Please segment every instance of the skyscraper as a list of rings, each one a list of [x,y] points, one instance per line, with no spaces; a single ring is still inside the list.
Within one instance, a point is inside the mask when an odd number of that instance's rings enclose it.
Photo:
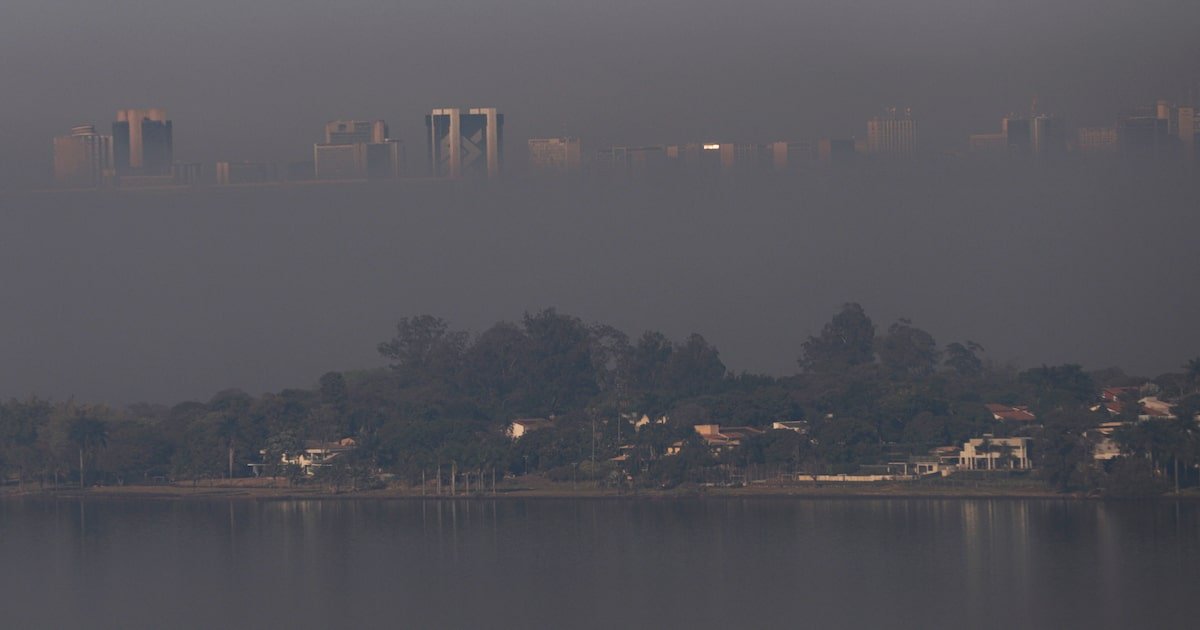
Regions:
[[[564,137],[562,138],[536,139],[528,140],[530,167],[535,173],[546,174],[558,174],[577,173],[581,167],[581,145],[579,138]]]
[[[912,156],[917,151],[917,126],[909,108],[900,113],[894,108],[888,108],[886,116],[873,118],[867,121],[867,152],[872,154],[902,157]]]
[[[1066,149],[1066,123],[1061,117],[1044,114],[1039,114],[1032,117],[1029,122],[1030,136],[1030,147],[1034,156],[1040,158],[1052,157],[1065,153]]]
[[[467,110],[445,108],[433,110],[426,118],[430,172],[431,176],[455,178],[472,175],[485,175],[491,179],[500,175],[503,154],[503,130],[504,116],[494,108],[474,108]]]
[[[55,138],[53,143],[54,153],[54,178],[58,185],[70,187],[94,187],[102,184],[113,175],[113,160],[112,137],[98,134],[93,125],[80,125],[72,128],[70,135]]]
[[[173,159],[173,141],[172,122],[168,120],[165,110],[158,108],[146,109],[126,109],[117,111],[117,121],[113,123],[113,158],[117,175],[137,175],[170,176]]]

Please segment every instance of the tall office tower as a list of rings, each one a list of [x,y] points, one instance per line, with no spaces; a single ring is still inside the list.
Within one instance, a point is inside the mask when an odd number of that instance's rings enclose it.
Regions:
[[[98,134],[93,125],[80,125],[72,128],[70,135],[55,138],[53,142],[54,154],[54,179],[60,186],[73,187],[93,187],[101,185],[113,175],[112,137]]]
[[[1030,140],[1030,148],[1033,155],[1039,158],[1053,157],[1065,153],[1066,149],[1066,128],[1065,121],[1061,118],[1053,115],[1039,114],[1034,116],[1029,120]]]
[[[529,157],[531,170],[536,173],[543,174],[568,174],[580,172],[582,160],[581,145],[579,138],[565,137],[561,138],[537,139],[528,140]]]
[[[1002,132],[1005,136],[1007,149],[1011,155],[1021,156],[1029,155],[1032,151],[1032,125],[1029,119],[1010,116],[1002,119]]]
[[[401,171],[402,147],[400,142],[389,138],[388,127],[384,121],[337,120],[328,122],[325,127],[325,143],[314,145],[314,175],[316,179],[333,180],[388,179],[399,177]]]
[[[1135,160],[1160,158],[1165,156],[1168,151],[1170,138],[1168,120],[1158,117],[1154,108],[1148,110],[1143,108],[1122,113],[1118,118],[1116,129],[1118,152],[1122,157]]]
[[[134,175],[167,176],[172,174],[173,153],[172,122],[167,119],[165,110],[158,108],[146,109],[126,109],[117,111],[117,121],[113,123],[113,156],[117,175]]]
[[[1180,106],[1176,111],[1176,128],[1185,158],[1188,162],[1195,162],[1197,158],[1196,148],[1197,144],[1197,108]]]
[[[503,129],[504,117],[494,108],[474,108],[467,110],[445,108],[433,110],[426,118],[430,172],[431,176],[455,178],[471,175],[485,175],[491,179],[500,175],[503,154]]]
[[[867,152],[871,154],[893,156],[912,156],[917,151],[917,127],[916,122],[912,117],[911,110],[907,109],[900,113],[894,108],[889,108],[886,116],[873,118],[867,121]]]
[[[1168,101],[1164,100],[1157,100],[1155,108],[1155,118],[1166,121],[1167,129],[1167,133],[1172,136],[1176,136],[1176,119],[1174,115],[1176,107]]]

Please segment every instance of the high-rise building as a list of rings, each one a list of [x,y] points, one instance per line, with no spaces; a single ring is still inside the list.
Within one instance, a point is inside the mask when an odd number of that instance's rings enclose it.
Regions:
[[[582,157],[581,144],[579,138],[563,137],[561,138],[535,139],[528,140],[529,157],[531,170],[536,173],[545,174],[560,174],[577,173],[581,167]]]
[[[1032,139],[1033,133],[1030,119],[1011,116],[1002,119],[1002,132],[1005,137],[1007,149],[1010,154],[1016,156],[1029,156],[1032,152]]]
[[[381,120],[368,121],[346,120],[329,121],[325,127],[325,143],[314,145],[314,175],[316,179],[333,180],[388,179],[399,177],[402,167],[403,150],[400,141],[390,139],[387,124]]]
[[[917,125],[909,109],[899,112],[894,108],[889,108],[885,116],[872,118],[867,123],[867,139],[866,148],[867,152],[872,154],[899,157],[909,157],[917,152]]]
[[[1140,108],[1124,112],[1118,117],[1116,128],[1117,148],[1121,156],[1128,159],[1140,160],[1162,158],[1169,152],[1171,137],[1169,133],[1169,119],[1158,117],[1157,108]]]
[[[1116,151],[1117,143],[1117,130],[1113,127],[1090,127],[1078,129],[1077,147],[1079,152],[1088,154],[1111,153]]]
[[[1033,155],[1039,158],[1046,158],[1060,155],[1066,152],[1066,123],[1061,117],[1044,114],[1033,115],[1029,121],[1030,139],[1030,148]]]
[[[171,176],[172,172],[173,154],[173,138],[172,121],[168,120],[165,110],[158,108],[146,109],[125,109],[117,111],[117,121],[113,123],[113,156],[117,175]]]
[[[1184,157],[1188,162],[1195,162],[1197,158],[1197,132],[1199,119],[1196,108],[1180,106],[1176,112],[1176,130],[1182,146]]]
[[[57,185],[69,187],[96,187],[108,181],[113,175],[112,137],[98,134],[93,125],[80,125],[72,128],[70,135],[56,137],[53,142],[54,154],[54,177]]]
[[[430,174],[435,177],[455,178],[473,175],[483,175],[493,179],[500,174],[503,155],[503,129],[504,117],[494,108],[474,108],[467,110],[451,108],[433,109],[426,117]]]

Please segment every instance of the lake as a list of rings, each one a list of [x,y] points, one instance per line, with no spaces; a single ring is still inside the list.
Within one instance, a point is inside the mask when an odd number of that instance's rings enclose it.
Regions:
[[[1196,627],[1200,603],[1200,504],[1188,502],[1111,503],[1046,500],[942,500],[938,499],[432,500],[261,501],[75,500],[38,498],[0,501],[0,620],[6,628],[348,628],[352,627],[455,628],[758,628],[781,627],[832,628]]]

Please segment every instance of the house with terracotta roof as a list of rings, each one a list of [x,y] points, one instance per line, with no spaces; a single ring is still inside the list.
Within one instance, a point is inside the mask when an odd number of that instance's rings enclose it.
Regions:
[[[996,421],[1031,422],[1037,420],[1036,415],[1029,411],[1028,407],[1024,406],[1011,406],[995,403],[989,403],[985,405]]]
[[[715,452],[733,449],[740,445],[747,439],[756,435],[761,435],[764,431],[750,427],[738,426],[722,427],[718,424],[699,424],[694,426],[694,430],[702,437],[707,445]]]

